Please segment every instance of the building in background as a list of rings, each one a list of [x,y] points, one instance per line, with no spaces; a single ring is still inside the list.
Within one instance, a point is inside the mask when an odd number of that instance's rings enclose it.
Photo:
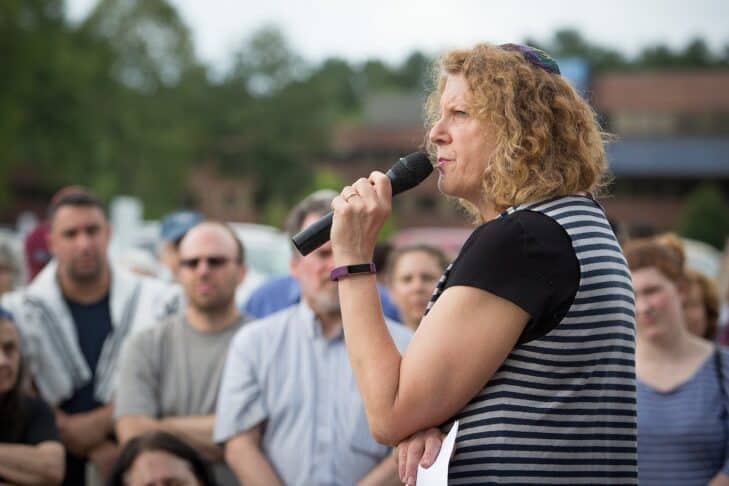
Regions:
[[[649,227],[659,231],[673,228],[687,195],[704,182],[712,182],[720,187],[725,197],[729,199],[729,70],[704,71],[608,73],[591,79],[585,63],[572,58],[560,61],[565,67],[565,74],[588,99],[597,111],[606,130],[616,136],[607,149],[614,181],[607,197],[601,200],[610,217],[626,227]],[[344,180],[354,180],[376,169],[386,169],[399,157],[421,147],[424,140],[423,97],[414,95],[375,94],[368,101],[363,121],[358,125],[341,128],[333,137],[331,154],[320,162],[320,166],[335,169]],[[442,226],[466,226],[467,221],[454,205],[438,194],[434,176],[402,197],[395,199],[393,211],[397,227]]]
[[[628,225],[650,225],[659,231],[673,228],[687,196],[701,184],[709,181],[719,186],[725,197],[729,197],[729,71],[699,71],[614,73],[603,75],[594,81],[592,89],[592,102],[604,120],[607,129],[618,138],[608,146],[608,154],[615,180],[611,197],[602,201],[612,217]]]

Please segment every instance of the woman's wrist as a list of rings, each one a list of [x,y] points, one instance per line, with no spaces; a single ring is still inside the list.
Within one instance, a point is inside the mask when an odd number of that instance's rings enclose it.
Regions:
[[[354,276],[368,275],[376,273],[376,267],[373,261],[359,264],[338,266],[333,269],[330,273],[330,279],[333,281],[337,281],[342,278]]]
[[[371,262],[373,259],[373,252],[369,252],[369,254],[366,252],[340,252],[334,251],[333,254],[334,266],[337,267],[348,265],[354,265]]]

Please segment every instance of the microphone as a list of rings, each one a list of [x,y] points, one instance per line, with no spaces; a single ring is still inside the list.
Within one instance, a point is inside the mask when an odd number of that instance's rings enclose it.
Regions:
[[[414,152],[398,160],[386,173],[391,182],[393,196],[414,187],[423,181],[433,171],[433,167],[427,156],[421,152]],[[331,211],[324,216],[292,237],[292,241],[303,257],[330,240],[330,232],[332,224],[333,215]]]

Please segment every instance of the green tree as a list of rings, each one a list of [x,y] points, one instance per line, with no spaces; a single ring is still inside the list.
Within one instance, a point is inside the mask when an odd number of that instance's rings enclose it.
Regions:
[[[701,185],[687,197],[682,211],[678,220],[677,231],[683,236],[705,242],[723,251],[726,239],[729,235],[729,209],[720,188],[713,184],[707,183]]]
[[[306,65],[297,53],[291,50],[284,35],[278,27],[271,25],[267,25],[255,31],[252,35],[234,55],[234,64],[230,74],[231,78],[244,82],[249,92],[259,95],[271,95],[279,91],[292,82],[304,76]]]
[[[241,175],[254,179],[256,186],[254,200],[258,207],[263,207],[272,201],[292,202],[309,183],[313,175],[306,165],[325,149],[328,133],[327,94],[312,88],[303,75],[307,69],[280,32],[270,27],[266,27],[254,33],[237,54],[235,66],[219,86],[214,89],[219,109],[211,127],[215,127],[215,132],[208,131],[206,145],[209,158],[217,162],[220,169],[226,173]]]
[[[628,64],[622,55],[616,50],[600,46],[589,42],[584,38],[580,32],[575,29],[562,29],[556,31],[552,39],[546,44],[542,44],[532,40],[527,41],[528,44],[541,48],[557,58],[578,57],[585,59],[589,64],[592,70],[596,72],[602,72],[615,69],[624,69]]]
[[[81,31],[89,33],[98,38],[107,39],[114,49],[113,76],[124,84],[145,92],[153,92],[165,86],[169,87],[177,85],[187,71],[194,68],[196,64],[193,46],[189,30],[173,6],[166,0],[101,0],[81,26]]]
[[[325,95],[330,99],[326,106],[340,114],[346,114],[357,112],[361,106],[361,94],[357,88],[357,73],[345,60],[336,58],[329,58],[316,68],[306,82],[308,87],[319,92],[319,96]]]
[[[208,85],[205,69],[196,61],[189,30],[173,7],[165,0],[102,0],[78,29],[80,33],[100,45],[108,45],[108,75],[113,83],[102,91],[93,91],[86,97],[94,103],[104,105],[105,109],[95,113],[97,132],[95,138],[103,149],[93,155],[98,170],[90,172],[95,188],[108,195],[124,193],[141,197],[150,215],[157,215],[182,202],[189,165],[200,155],[199,147],[204,119],[191,114],[201,112]]]
[[[420,51],[415,51],[408,56],[403,63],[397,70],[396,75],[400,86],[405,90],[413,91],[416,90],[422,92],[425,88],[430,79],[432,60]]]
[[[12,174],[30,173],[44,183],[54,186],[68,182],[89,183],[95,170],[93,159],[104,147],[97,141],[98,127],[95,115],[105,107],[105,103],[92,103],[90,94],[96,92],[105,93],[110,86],[110,80],[105,74],[108,68],[109,52],[106,44],[93,41],[67,27],[63,13],[63,2],[58,0],[7,0],[0,7],[0,57],[5,68],[0,79],[0,179],[4,185],[12,180]],[[11,194],[10,188],[6,187],[2,194]]]

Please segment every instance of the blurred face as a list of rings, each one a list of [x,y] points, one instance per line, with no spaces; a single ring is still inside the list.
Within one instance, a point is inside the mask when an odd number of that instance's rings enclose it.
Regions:
[[[53,219],[49,236],[49,249],[58,262],[59,271],[71,280],[81,283],[89,283],[98,280],[102,275],[108,263],[106,257],[110,234],[110,228],[103,213],[98,207],[74,206],[61,206],[56,212]]]
[[[6,320],[0,319],[0,394],[6,393],[12,389],[18,379],[18,375],[20,362],[20,354],[19,337],[15,326]]]
[[[237,247],[232,235],[224,228],[216,224],[203,223],[189,231],[180,244],[179,253],[179,280],[184,289],[189,305],[204,313],[215,313],[227,310],[234,305],[235,290],[245,275],[245,267],[238,262]]]
[[[292,275],[298,280],[301,288],[302,297],[316,314],[334,314],[340,311],[337,283],[330,280],[330,272],[334,268],[332,248],[331,243],[328,242],[304,257],[298,254],[293,255],[290,263]],[[302,225],[303,230],[322,216],[318,214],[312,214],[305,218]]]
[[[648,339],[658,338],[680,331],[684,325],[683,312],[680,295],[677,286],[661,272],[654,267],[650,267],[637,270],[632,272],[632,278],[636,296],[636,310],[637,336]]]
[[[687,326],[690,332],[695,335],[701,337],[705,337],[707,332],[708,322],[701,286],[693,280],[684,294],[683,305]]]
[[[476,118],[471,110],[471,92],[463,75],[449,75],[440,99],[440,117],[430,130],[429,137],[431,142],[437,146],[437,169],[439,174],[438,187],[444,194],[465,199],[479,207],[483,204],[483,194],[482,183],[483,175],[495,147],[493,131],[487,123]]]
[[[396,262],[389,280],[389,294],[398,309],[405,324],[413,329],[417,327],[434,289],[443,271],[436,258],[427,252],[419,251],[412,251],[401,255]]]
[[[125,477],[125,484],[129,486],[199,486],[200,482],[196,478],[189,466],[187,462],[169,453],[162,451],[144,451],[135,460]]]

